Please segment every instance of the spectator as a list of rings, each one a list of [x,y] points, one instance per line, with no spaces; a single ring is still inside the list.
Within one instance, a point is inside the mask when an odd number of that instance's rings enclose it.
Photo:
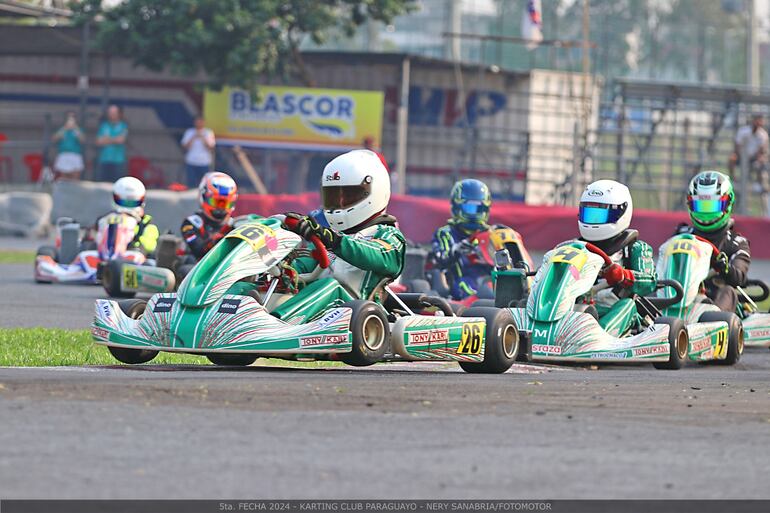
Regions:
[[[205,127],[205,120],[201,117],[196,117],[193,128],[187,129],[182,137],[181,144],[186,151],[185,159],[187,180],[189,187],[197,187],[205,174],[209,172],[212,164],[212,156],[215,145],[215,137],[213,132],[209,129]]]
[[[53,135],[53,140],[57,145],[57,155],[54,164],[55,179],[78,180],[84,168],[83,152],[82,145],[85,139],[83,133],[76,122],[75,112],[67,112],[65,124]]]
[[[98,160],[98,174],[97,179],[101,181],[114,182],[125,175],[126,163],[126,154],[125,145],[128,133],[128,127],[122,118],[122,110],[116,105],[110,105],[107,110],[107,118],[100,126],[97,137],[97,144],[101,149]]]

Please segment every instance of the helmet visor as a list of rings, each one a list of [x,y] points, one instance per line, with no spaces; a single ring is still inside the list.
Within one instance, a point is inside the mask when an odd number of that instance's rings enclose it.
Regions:
[[[595,203],[581,203],[579,210],[579,219],[581,223],[593,225],[608,224],[616,223],[625,211],[624,206],[618,206]]]
[[[689,209],[690,207],[691,212],[699,214],[712,214],[725,212],[729,203],[729,197],[727,196],[716,197],[702,196],[688,197]]]
[[[369,196],[371,191],[371,187],[369,183],[363,183],[359,185],[347,186],[330,186],[322,187],[322,203],[325,210],[335,210],[348,208],[360,202]]]
[[[122,198],[114,194],[113,196],[114,203],[120,207],[129,208],[136,208],[142,206],[144,202],[144,198],[136,199],[128,199]]]
[[[206,204],[215,209],[230,211],[234,208],[235,202],[232,198],[222,197],[216,197],[213,196],[206,198]]]
[[[483,204],[479,201],[467,201],[461,205],[461,209],[464,214],[473,216],[479,214],[482,210]]]

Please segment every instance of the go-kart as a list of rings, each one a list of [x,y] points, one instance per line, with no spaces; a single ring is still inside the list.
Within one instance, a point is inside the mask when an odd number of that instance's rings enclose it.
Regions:
[[[277,288],[302,239],[291,231],[282,228],[279,220],[269,218],[247,222],[234,229],[206,254],[181,283],[177,293],[154,294],[148,301],[136,300],[121,301],[97,300],[91,333],[96,343],[106,345],[114,357],[124,363],[134,364],[148,362],[161,351],[200,354],[219,365],[249,365],[259,357],[337,359],[354,366],[363,366],[389,360],[416,360],[457,361],[466,372],[501,373],[512,365],[518,353],[518,333],[509,310],[493,308],[469,308],[462,317],[454,316],[446,300],[421,294],[394,294],[383,281],[369,298],[359,298],[339,306],[331,305],[315,318],[307,319],[301,310],[289,318],[280,319],[270,313],[291,295],[291,291],[279,292]],[[312,237],[313,256],[319,264],[311,276],[299,276],[308,281],[316,280],[333,262],[318,237]]]
[[[677,294],[671,298],[628,298],[619,314],[618,320],[629,320],[638,313],[642,319],[641,325],[621,333],[619,327],[625,322],[614,322],[605,329],[599,323],[597,310],[592,302],[598,293],[610,288],[605,279],[597,281],[604,267],[613,262],[601,249],[590,243],[575,240],[559,245],[544,256],[543,264],[535,274],[533,286],[524,306],[509,295],[508,279],[520,284],[523,271],[498,262],[496,277],[496,300],[498,306],[509,306],[521,337],[520,355],[526,360],[542,362],[565,362],[620,363],[651,362],[658,369],[679,369],[687,359],[688,338],[684,323],[677,318],[657,316],[658,310],[682,300],[682,288],[675,282],[660,281],[659,286],[672,287]]]
[[[657,268],[658,276],[679,282],[685,291],[683,300],[666,308],[663,314],[681,319],[686,323],[690,341],[690,358],[696,360],[716,360],[720,363],[731,365],[739,360],[745,344],[766,347],[770,346],[770,314],[759,313],[755,303],[768,298],[768,288],[762,281],[749,280],[748,285],[762,289],[760,296],[751,296],[743,287],[736,287],[742,301],[736,313],[721,311],[705,294],[704,282],[708,279],[718,279],[711,270],[712,255],[719,254],[718,248],[708,240],[692,234],[679,234],[669,239],[660,247]],[[667,297],[668,291],[660,290],[658,296]]]
[[[461,300],[450,300],[458,306],[470,306],[474,304],[493,304],[495,296],[493,274],[495,270],[495,255],[500,251],[506,250],[513,261],[529,268],[533,267],[533,261],[525,247],[522,238],[519,233],[509,227],[501,225],[496,225],[487,230],[479,231],[469,236],[466,252],[450,265],[463,265],[463,274],[473,278],[473,288],[478,292]],[[422,263],[425,280],[422,286],[422,280],[402,280],[403,288],[410,291],[417,289],[422,292],[432,291],[441,297],[450,298],[451,294],[446,271],[438,267],[435,262],[428,258],[425,251],[426,256]]]
[[[135,285],[134,291],[156,292],[173,289],[173,275],[166,270],[152,267],[154,263],[141,252],[130,248],[137,222],[136,218],[127,214],[113,213],[100,219],[94,233],[81,229],[80,225],[70,218],[60,218],[56,224],[56,238],[54,246],[44,246],[38,249],[35,263],[34,278],[37,283],[76,283],[93,284],[102,283],[109,294],[120,294],[120,287],[122,283]],[[140,268],[141,272],[117,271],[124,262],[130,263],[135,268]]]

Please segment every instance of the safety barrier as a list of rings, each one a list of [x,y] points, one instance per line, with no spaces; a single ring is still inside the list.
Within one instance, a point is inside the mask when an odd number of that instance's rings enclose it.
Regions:
[[[17,192],[0,193],[0,235],[44,235],[48,227],[48,221],[52,208],[52,201],[50,196],[44,193],[15,191]]]

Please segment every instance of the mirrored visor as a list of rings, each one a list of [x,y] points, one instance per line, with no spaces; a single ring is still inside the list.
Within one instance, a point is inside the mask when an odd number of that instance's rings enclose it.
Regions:
[[[333,210],[344,209],[353,206],[368,197],[371,191],[371,184],[364,183],[359,185],[345,186],[330,186],[322,187],[322,198],[323,208],[327,210]]]

